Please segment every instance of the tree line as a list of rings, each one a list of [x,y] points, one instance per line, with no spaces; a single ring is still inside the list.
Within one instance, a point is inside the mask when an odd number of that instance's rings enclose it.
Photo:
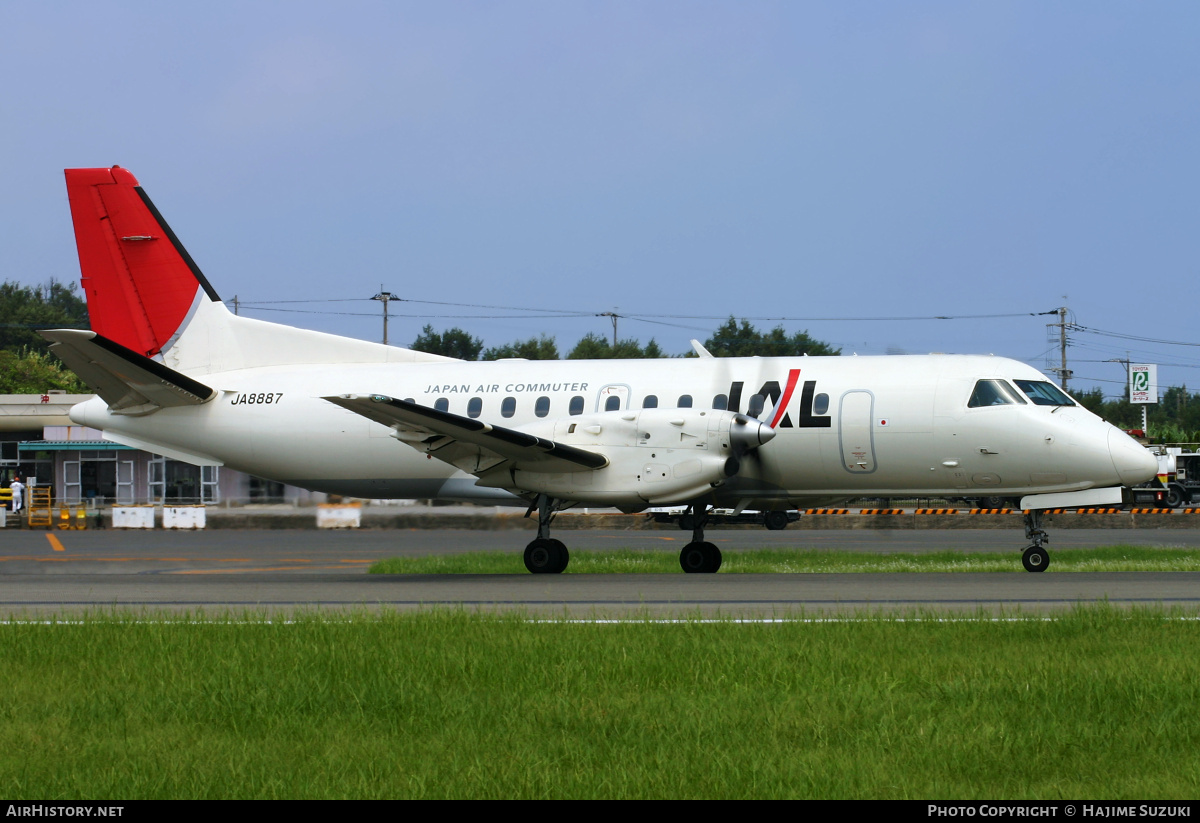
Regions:
[[[89,389],[49,351],[49,343],[37,333],[37,329],[56,328],[88,328],[87,308],[74,283],[67,285],[51,280],[48,284],[40,286],[25,286],[9,281],[0,284],[0,394],[38,394],[51,390],[61,390],[70,393],[90,393]]]
[[[744,319],[738,321],[732,316],[702,343],[714,357],[832,355],[839,355],[841,351],[802,332],[788,334],[780,325],[764,333]],[[521,358],[531,360],[563,360],[554,338],[544,334],[497,347],[485,348],[482,340],[457,327],[440,332],[427,325],[409,347],[415,350],[466,360],[495,360],[509,358]],[[567,354],[565,359],[624,359],[661,358],[673,356],[694,357],[694,352],[676,355],[668,355],[652,337],[645,345],[632,338],[618,339],[615,345],[605,336],[588,332]]]
[[[1200,443],[1200,394],[1190,393],[1185,385],[1168,387],[1157,404],[1149,404],[1147,411],[1148,438],[1154,443]],[[1128,386],[1122,398],[1106,399],[1101,389],[1097,388],[1073,395],[1081,405],[1119,428],[1126,430],[1142,429],[1142,405],[1129,403]]]

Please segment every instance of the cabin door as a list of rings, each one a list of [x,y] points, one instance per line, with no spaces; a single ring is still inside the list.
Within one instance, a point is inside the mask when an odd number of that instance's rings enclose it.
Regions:
[[[874,397],[871,392],[864,390],[855,390],[844,393],[841,399],[839,419],[839,437],[844,468],[852,473],[861,474],[874,472],[876,467],[873,437],[873,409]]]

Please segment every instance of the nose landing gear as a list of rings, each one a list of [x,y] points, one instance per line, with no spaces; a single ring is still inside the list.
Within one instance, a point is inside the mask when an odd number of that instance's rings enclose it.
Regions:
[[[1044,572],[1049,564],[1049,555],[1043,544],[1049,540],[1047,532],[1041,528],[1041,510],[1032,510],[1024,515],[1026,538],[1031,540],[1032,544],[1023,552],[1022,563],[1027,572]]]

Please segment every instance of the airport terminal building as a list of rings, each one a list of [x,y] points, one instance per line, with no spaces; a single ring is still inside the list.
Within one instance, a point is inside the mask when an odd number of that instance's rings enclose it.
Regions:
[[[53,485],[53,499],[70,504],[89,503],[101,506],[150,503],[170,505],[271,503],[301,505],[325,502],[325,495],[248,475],[225,467],[209,466],[201,467],[105,440],[99,431],[73,424],[67,416],[71,407],[94,396],[50,393],[42,395],[0,395],[0,488],[6,488],[14,476],[20,476],[27,486]]]

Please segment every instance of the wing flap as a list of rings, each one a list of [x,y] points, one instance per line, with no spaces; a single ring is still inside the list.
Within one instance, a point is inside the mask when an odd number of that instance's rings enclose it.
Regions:
[[[217,395],[213,389],[92,331],[74,330],[47,330],[39,333],[52,343],[51,350],[109,405],[111,412],[132,415],[146,414],[162,408],[203,404]]]
[[[383,395],[333,395],[323,399],[394,429],[398,438],[416,448],[477,476],[510,461],[512,468],[526,471],[560,473],[598,470],[609,464],[605,456],[517,430],[501,427]]]

